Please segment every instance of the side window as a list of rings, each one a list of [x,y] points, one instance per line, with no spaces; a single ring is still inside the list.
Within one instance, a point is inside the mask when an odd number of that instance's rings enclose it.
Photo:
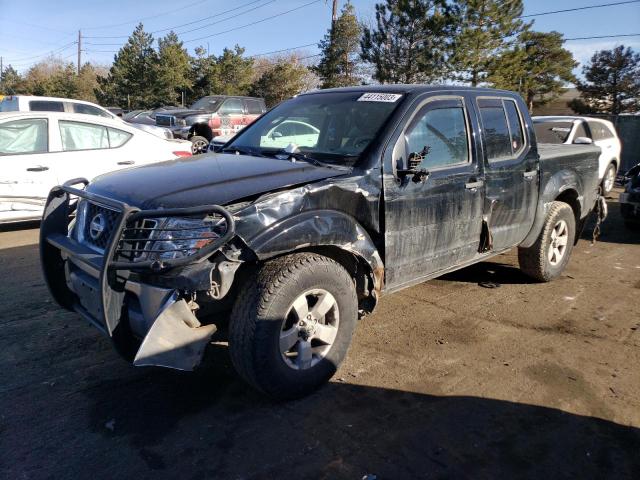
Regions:
[[[512,148],[510,134],[506,116],[504,108],[500,99],[479,99],[478,102],[482,123],[485,148],[489,162],[509,158],[512,156]]]
[[[574,140],[579,137],[582,137],[591,138],[587,132],[587,131],[585,127],[585,123],[581,121],[576,128],[575,133],[573,137],[573,141]]]
[[[63,151],[68,151],[109,148],[109,140],[107,130],[104,126],[78,122],[66,121],[59,121],[59,126],[61,137]]]
[[[521,120],[515,101],[511,100],[505,100],[504,105],[507,116],[511,138],[511,145],[514,154],[517,154],[524,146],[524,132]]]
[[[236,98],[229,98],[224,102],[219,111],[220,114],[241,114],[244,112],[244,108],[242,99]]]
[[[593,140],[597,141],[598,140],[602,140],[612,138],[614,135],[605,124],[598,122],[588,122],[592,135]]]
[[[23,120],[12,121],[0,124],[0,155],[19,154],[44,153],[48,152],[48,123],[46,119],[27,119]]]
[[[423,112],[419,112],[412,121],[405,134],[406,147],[407,155],[414,154],[423,154],[424,156],[420,167],[428,169],[469,162],[469,155],[467,125],[462,101],[455,101],[435,101],[423,107]]]
[[[131,133],[116,129],[112,128],[108,128],[109,142],[110,148],[115,148],[119,147],[123,145],[133,136]]]
[[[64,106],[62,102],[52,101],[29,101],[29,111],[39,111],[60,112],[64,112]]]
[[[253,115],[260,115],[265,111],[264,104],[261,100],[255,99],[246,99],[245,102],[247,109],[247,113]]]
[[[111,116],[107,114],[99,108],[89,105],[73,103],[73,109],[74,113],[93,115],[99,116],[107,118],[111,118]]]

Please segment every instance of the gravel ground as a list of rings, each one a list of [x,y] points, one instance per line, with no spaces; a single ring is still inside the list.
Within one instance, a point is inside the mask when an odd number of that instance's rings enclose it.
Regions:
[[[50,299],[39,270],[36,228],[13,228],[0,231],[0,477],[9,479],[72,478],[111,479],[115,478],[248,479],[278,478],[353,479],[452,478],[640,478],[640,234],[624,230],[615,200],[609,200],[611,213],[599,243],[581,240],[563,277],[549,284],[532,283],[518,271],[515,251],[447,276],[383,298],[376,313],[361,322],[347,359],[330,384],[306,399],[277,404],[249,390],[235,377],[225,347],[211,347],[206,368],[192,374],[129,366],[118,357],[107,340],[77,316],[58,308]],[[484,282],[498,282],[499,288],[482,288]]]

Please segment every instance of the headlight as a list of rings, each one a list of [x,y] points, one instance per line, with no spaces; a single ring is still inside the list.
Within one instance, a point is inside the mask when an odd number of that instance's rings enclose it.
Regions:
[[[195,254],[200,249],[206,246],[220,237],[219,228],[225,228],[224,223],[219,217],[202,219],[186,218],[174,218],[160,219],[150,238],[153,243],[151,257],[156,260],[163,260],[176,259]]]

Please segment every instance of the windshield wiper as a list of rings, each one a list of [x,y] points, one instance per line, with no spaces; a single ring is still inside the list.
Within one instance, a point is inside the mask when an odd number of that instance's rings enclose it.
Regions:
[[[285,150],[287,149],[283,149],[273,152],[268,152],[269,154],[277,157],[283,159],[288,159],[292,158],[296,160],[303,161],[314,164],[314,165],[326,168],[344,169],[348,167],[326,162],[324,162],[299,151],[291,152]]]
[[[250,148],[244,147],[232,146],[222,148],[221,153],[233,153],[261,157],[267,157],[263,153],[258,150]]]

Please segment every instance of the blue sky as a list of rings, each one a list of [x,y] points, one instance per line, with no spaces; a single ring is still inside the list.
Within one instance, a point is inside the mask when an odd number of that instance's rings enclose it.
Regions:
[[[86,0],[0,0],[0,55],[22,72],[52,51],[62,58],[75,63],[78,28],[83,32],[83,60],[107,65],[112,61],[114,53],[126,39],[138,21],[142,21],[147,31],[160,31],[154,37],[163,36],[168,28],[174,27],[190,50],[199,45],[210,48],[211,53],[219,53],[224,47],[239,44],[251,55],[303,45],[316,44],[326,32],[331,18],[331,0],[241,0],[232,2],[220,0]],[[640,2],[583,11],[535,17],[534,29],[542,31],[558,30],[568,38],[604,35],[640,33]],[[640,36],[626,38],[572,41],[565,44],[580,62],[585,62],[596,50],[610,48],[622,43],[640,51]],[[616,0],[525,0],[525,14],[614,2]],[[375,1],[352,0],[358,14],[363,21],[373,22]],[[318,51],[314,45],[301,49],[311,55]],[[264,19],[293,9],[297,9],[268,21]],[[236,28],[253,22],[261,22],[245,28]]]

